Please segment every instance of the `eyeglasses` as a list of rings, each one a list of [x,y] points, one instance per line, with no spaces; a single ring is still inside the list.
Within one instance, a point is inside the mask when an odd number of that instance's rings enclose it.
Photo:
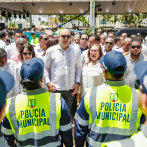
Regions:
[[[80,38],[83,40],[88,41],[88,39],[86,38]]]
[[[65,38],[69,39],[70,37],[70,35],[61,35],[61,37],[65,39]]]
[[[25,56],[29,55],[30,57],[32,54],[32,52],[26,53],[28,52],[24,52],[23,55]]]
[[[42,38],[46,41],[50,38]]]
[[[98,53],[100,51],[98,50],[90,50],[90,53]]]
[[[136,49],[134,48],[140,49],[141,47],[141,45],[137,46],[131,46],[132,49]]]
[[[113,43],[111,42],[105,42],[105,44],[113,45]]]
[[[19,37],[24,38],[24,36],[19,36],[19,35],[15,37],[19,38],[21,38]]]
[[[143,93],[146,93],[143,91],[144,90],[139,88],[141,84],[139,79],[135,80],[135,88],[138,89]]]

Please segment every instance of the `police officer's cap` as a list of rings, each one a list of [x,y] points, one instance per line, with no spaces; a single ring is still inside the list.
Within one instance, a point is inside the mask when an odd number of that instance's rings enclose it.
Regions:
[[[25,80],[26,79],[28,79],[34,81],[35,84],[38,85],[38,83],[41,78],[43,74],[44,64],[43,60],[38,58],[33,58],[31,59],[26,61],[22,64],[20,72],[21,78]]]
[[[134,68],[134,71],[137,76],[138,80],[139,78],[140,84],[141,84],[143,88],[143,92],[147,94],[147,61],[142,61],[138,63],[137,63]]]
[[[13,76],[9,73],[6,71],[4,71],[0,70],[0,109],[2,107],[5,102],[6,97],[8,92],[13,88],[15,82]]]
[[[106,55],[101,57],[100,60],[100,64],[102,64],[105,69],[109,72],[113,74],[123,74],[126,70],[126,60],[122,53],[117,51],[113,51],[115,50],[108,52]],[[124,70],[122,71],[116,71],[114,70],[118,67],[121,67],[119,66],[124,67]]]

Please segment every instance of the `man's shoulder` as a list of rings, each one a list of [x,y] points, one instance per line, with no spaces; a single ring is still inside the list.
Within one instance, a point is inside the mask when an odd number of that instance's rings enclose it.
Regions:
[[[12,60],[8,59],[7,58],[7,63],[10,64],[15,64],[16,66],[16,62]]]
[[[88,48],[87,50],[83,51],[82,54],[83,55],[87,55],[87,54],[89,50]]]
[[[7,46],[6,46],[5,50],[7,50],[16,48],[15,40],[14,42]]]

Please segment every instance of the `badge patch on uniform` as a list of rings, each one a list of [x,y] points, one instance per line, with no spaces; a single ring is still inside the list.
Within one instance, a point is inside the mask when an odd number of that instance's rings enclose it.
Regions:
[[[29,99],[28,101],[28,105],[30,108],[34,108],[36,104],[36,100],[34,99]]]
[[[112,102],[116,102],[118,99],[118,94],[116,93],[110,93],[110,99]]]

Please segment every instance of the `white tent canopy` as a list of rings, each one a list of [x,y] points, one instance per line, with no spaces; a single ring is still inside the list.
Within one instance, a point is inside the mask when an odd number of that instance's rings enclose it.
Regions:
[[[27,12],[28,11],[31,14],[49,14],[47,15],[62,14],[68,15],[80,14],[88,10],[89,0],[62,0],[62,3],[61,0],[0,0],[0,7],[6,8],[14,10],[23,12],[23,6]],[[147,13],[147,0],[95,0],[95,6],[99,4],[101,4],[102,11],[98,11],[98,8],[96,8],[95,13],[100,14],[122,14]],[[35,6],[32,6],[32,2],[35,3]],[[72,6],[69,6],[69,2],[70,4],[72,1]],[[115,5],[112,5],[112,2],[115,2]],[[85,13],[88,14],[90,13]]]

